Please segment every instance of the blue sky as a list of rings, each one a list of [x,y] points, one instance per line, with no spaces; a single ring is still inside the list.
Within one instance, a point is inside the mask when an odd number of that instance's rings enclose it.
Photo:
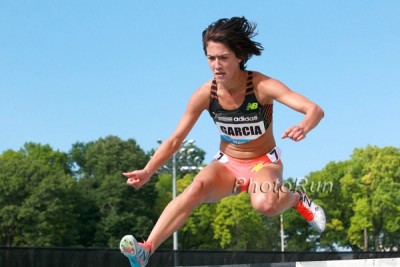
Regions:
[[[284,130],[300,121],[302,116],[277,102],[274,112],[274,130],[278,144],[284,150],[285,177],[302,177],[313,171],[318,171],[331,161],[342,161],[348,159],[354,149],[368,145],[399,147],[400,119],[400,1],[367,1],[363,0],[341,1],[291,1],[285,0],[231,1],[136,1],[63,1],[45,0],[28,1],[2,0],[0,7],[0,153],[8,149],[18,150],[28,141],[51,145],[54,149],[67,152],[73,143],[94,141],[108,135],[116,135],[123,139],[133,138],[146,152],[157,146],[156,139],[166,139],[174,129],[192,92],[211,77],[201,45],[201,32],[210,23],[222,17],[244,16],[258,24],[258,34],[255,39],[263,44],[265,50],[262,56],[253,58],[248,63],[248,70],[256,70],[280,80],[294,90],[313,100],[324,108],[326,115],[318,127],[299,143],[279,139]],[[217,152],[219,137],[211,119],[205,112],[187,139],[196,139],[196,144],[207,152],[207,162]]]

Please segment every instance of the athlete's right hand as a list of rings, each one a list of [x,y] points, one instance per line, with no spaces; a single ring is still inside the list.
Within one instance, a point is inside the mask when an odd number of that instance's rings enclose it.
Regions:
[[[127,176],[127,183],[129,186],[133,186],[135,189],[139,189],[146,183],[147,183],[151,176],[151,174],[150,174],[144,170],[134,170],[136,171],[122,173],[126,178]]]

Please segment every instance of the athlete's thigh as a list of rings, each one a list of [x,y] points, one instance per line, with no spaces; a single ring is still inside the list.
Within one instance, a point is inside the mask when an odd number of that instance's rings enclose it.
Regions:
[[[236,178],[234,175],[224,164],[217,161],[213,161],[208,165],[199,173],[195,177],[193,182],[200,182],[206,191],[206,197],[204,202],[208,203],[217,201],[225,197],[233,194]]]
[[[278,197],[278,193],[282,184],[283,178],[282,179],[283,173],[283,166],[281,162],[277,163],[271,163],[264,166],[256,173],[254,175],[248,189],[251,198],[258,197],[262,197],[268,199],[273,199]]]

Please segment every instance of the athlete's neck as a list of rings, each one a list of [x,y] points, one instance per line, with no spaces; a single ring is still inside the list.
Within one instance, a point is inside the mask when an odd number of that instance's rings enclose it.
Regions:
[[[239,92],[245,87],[244,84],[246,73],[246,72],[240,70],[238,74],[239,75],[236,75],[232,81],[218,84],[218,87],[227,91],[231,93]]]

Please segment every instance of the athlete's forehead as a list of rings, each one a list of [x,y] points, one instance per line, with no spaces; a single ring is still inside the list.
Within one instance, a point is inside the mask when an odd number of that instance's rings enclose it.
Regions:
[[[234,55],[234,52],[228,48],[225,44],[218,42],[209,41],[207,44],[206,51],[207,56],[223,56]]]

